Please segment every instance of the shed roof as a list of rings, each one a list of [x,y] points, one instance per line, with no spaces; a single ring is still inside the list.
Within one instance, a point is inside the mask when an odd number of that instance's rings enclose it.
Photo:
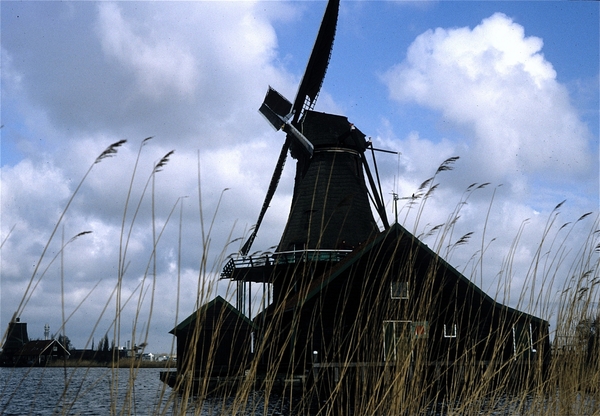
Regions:
[[[169,333],[175,335],[179,332],[185,331],[189,326],[193,324],[201,313],[205,314],[211,310],[220,306],[224,307],[237,318],[241,321],[254,328],[253,322],[230,303],[228,302],[222,297],[218,295],[214,299],[203,305],[172,329]]]

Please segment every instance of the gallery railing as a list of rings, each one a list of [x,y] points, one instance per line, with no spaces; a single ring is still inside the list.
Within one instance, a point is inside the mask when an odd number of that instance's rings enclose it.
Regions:
[[[221,279],[230,279],[236,269],[244,269],[271,266],[290,264],[295,264],[303,262],[339,262],[349,254],[352,250],[303,250],[301,251],[292,251],[280,252],[250,256],[244,256],[237,258],[231,258],[225,265],[221,274]]]

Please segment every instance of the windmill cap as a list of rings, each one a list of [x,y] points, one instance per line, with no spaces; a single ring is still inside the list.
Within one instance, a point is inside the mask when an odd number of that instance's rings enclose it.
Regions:
[[[364,134],[351,123],[348,121],[347,117],[319,112],[311,111],[307,111],[302,123],[302,132],[307,139],[312,143],[315,148],[332,146],[348,148],[364,152],[367,146]]]

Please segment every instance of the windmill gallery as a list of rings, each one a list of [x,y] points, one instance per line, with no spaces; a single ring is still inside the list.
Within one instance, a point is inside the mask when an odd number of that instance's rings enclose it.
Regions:
[[[201,307],[170,332],[177,337],[177,372],[160,375],[171,386],[181,389],[192,383],[196,386],[211,381],[216,389],[219,381],[253,378],[256,389],[268,389],[280,382],[283,387],[299,384],[304,391],[316,386],[314,391],[329,395],[334,391],[345,391],[348,398],[357,387],[364,393],[378,390],[389,399],[398,396],[403,384],[419,382],[428,386],[446,386],[469,377],[483,377],[490,374],[512,377],[516,380],[543,378],[550,351],[548,322],[495,301],[398,223],[388,223],[378,180],[376,164],[371,170],[365,154],[376,151],[363,133],[343,116],[317,112],[313,110],[331,56],[340,0],[330,0],[295,99],[292,103],[270,87],[259,111],[274,128],[285,132],[283,146],[255,228],[236,258],[229,259],[220,276],[238,283],[236,306],[219,297]],[[278,184],[288,153],[296,160],[294,190],[288,221],[274,254],[253,256],[248,254]],[[259,283],[272,289],[272,302],[252,318],[244,314],[246,284]],[[373,214],[379,215],[384,230],[379,230]],[[467,364],[479,370],[465,375]]]

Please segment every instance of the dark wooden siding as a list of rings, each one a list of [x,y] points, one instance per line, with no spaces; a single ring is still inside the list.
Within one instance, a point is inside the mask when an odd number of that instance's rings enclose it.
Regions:
[[[533,359],[549,353],[548,325],[546,321],[498,303],[436,255],[423,244],[397,225],[386,235],[382,234],[372,245],[366,244],[363,251],[354,253],[333,269],[311,279],[279,307],[286,312],[271,314],[266,322],[277,322],[278,329],[269,341],[277,349],[287,351],[282,363],[296,363],[293,372],[308,367],[313,358],[313,351],[317,351],[319,360],[333,362],[376,362],[384,360],[383,329],[385,321],[406,321],[426,327],[426,336],[415,337],[424,359],[429,362],[450,361],[459,359],[486,362],[492,360]],[[512,327],[517,326],[528,330],[531,324],[535,352],[523,350],[515,356]],[[409,299],[392,299],[390,285],[396,279],[407,280],[409,287]],[[444,337],[444,325],[456,325],[456,337],[450,338]],[[526,337],[521,340],[521,346],[530,339]]]

